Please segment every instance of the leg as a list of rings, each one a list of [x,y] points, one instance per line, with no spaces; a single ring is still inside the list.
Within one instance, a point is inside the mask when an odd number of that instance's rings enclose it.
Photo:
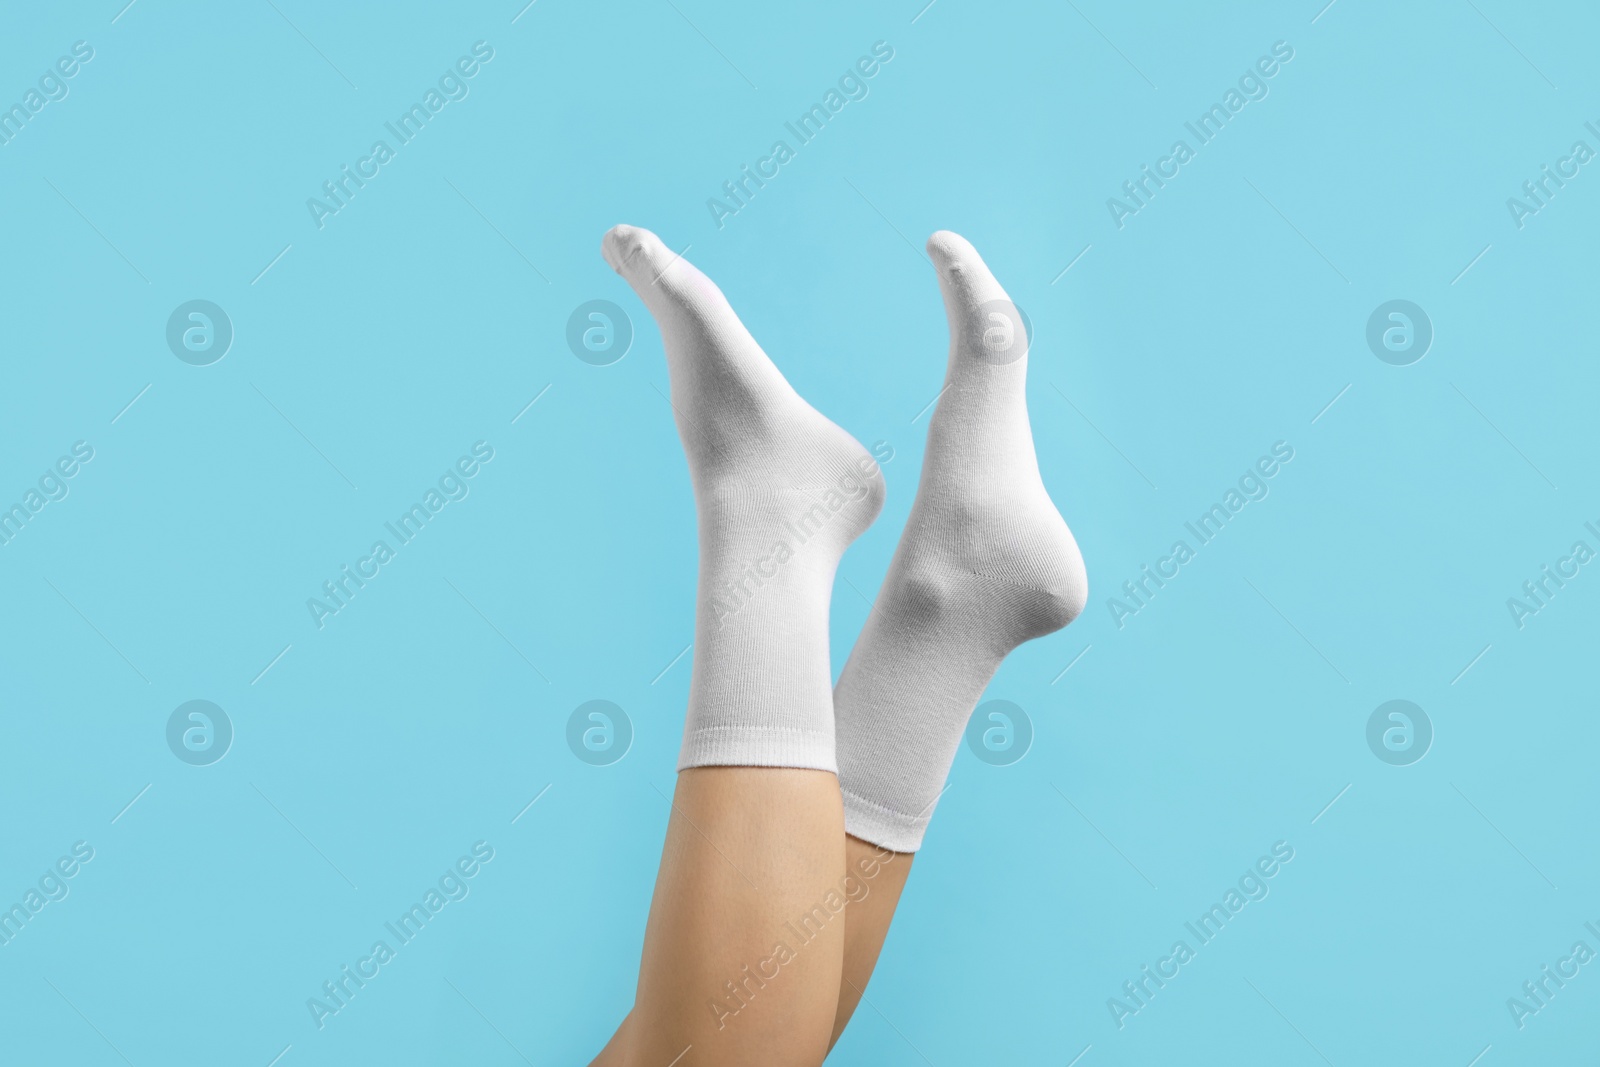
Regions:
[[[836,1044],[859,1002],[876,963],[910,870],[913,853],[890,853],[887,859],[881,859],[884,849],[846,834],[843,839],[845,870],[870,881],[870,891],[861,896],[851,896],[845,915],[842,969],[835,996],[826,1003],[833,1012],[833,1026],[827,1049]],[[591,1067],[619,1067],[628,1062],[624,1051],[630,1036],[633,1014],[629,1014],[600,1055],[592,1062]],[[690,777],[687,771],[679,786]]]
[[[951,340],[945,387],[933,417],[917,496],[882,589],[836,688],[837,750],[849,841],[865,849],[869,842],[908,853],[918,849],[973,709],[1005,656],[1019,644],[1062,628],[1080,613],[1087,597],[1087,578],[1077,546],[1040,479],[1026,408],[1027,337],[1017,310],[971,245],[955,234],[941,231],[927,242],[945,300]],[[910,865],[909,854],[866,906],[851,910],[835,1040],[854,1009],[880,949]]]
[[[876,465],[861,446],[799,398],[746,331],[715,284],[646,231],[618,226],[604,242],[605,256],[647,304],[661,329],[670,372],[671,398],[695,491],[700,536],[699,601],[689,706],[669,827],[647,928],[634,1009],[600,1060],[664,1067],[693,1050],[692,1064],[817,1064],[826,1053],[840,985],[844,938],[844,822],[835,761],[827,637],[828,608],[837,560],[881,508],[883,491]]]
[[[863,875],[876,869],[869,893],[852,901],[846,915],[843,967],[829,1049],[837,1042],[860,1000],[876,963],[910,871],[913,853],[889,853],[888,859],[881,859],[883,848],[849,835],[844,838],[845,870]]]
[[[844,941],[844,917],[829,915],[822,903],[836,888],[844,861],[842,808],[835,776],[825,771],[779,768],[704,767],[681,773],[647,929],[635,1006],[630,1018],[628,1063],[665,1067],[692,1045],[686,1063],[819,1065],[826,1052],[839,990]]]

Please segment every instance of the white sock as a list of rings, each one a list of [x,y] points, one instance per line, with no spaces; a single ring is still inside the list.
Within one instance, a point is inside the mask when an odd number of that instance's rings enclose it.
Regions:
[[[620,225],[606,234],[602,247],[607,262],[630,283],[660,326],[669,370],[671,401],[690,470],[697,505],[700,552],[693,672],[679,770],[704,765],[782,766],[837,771],[827,621],[836,566],[845,549],[876,517],[885,495],[881,475],[868,451],[799,397],[750,335],[715,284],[646,230]]]
[[[951,341],[944,391],[932,418],[917,497],[877,601],[840,678],[835,694],[839,772],[849,834],[897,851],[917,850],[973,709],[1004,657],[1022,642],[1059,630],[1077,616],[1087,600],[1087,580],[1079,548],[1041,483],[1025,402],[1026,338],[1020,315],[970,244],[953,233],[939,232],[927,242],[946,302]]]

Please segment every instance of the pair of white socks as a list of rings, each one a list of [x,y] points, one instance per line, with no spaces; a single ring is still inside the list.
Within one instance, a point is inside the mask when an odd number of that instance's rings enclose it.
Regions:
[[[1025,406],[1027,340],[1019,313],[968,242],[951,232],[936,232],[926,245],[943,290],[951,338],[945,386],[932,418],[917,497],[876,603],[836,686],[831,689],[827,615],[836,568],[847,546],[875,520],[884,499],[883,477],[870,453],[796,394],[744,327],[717,286],[648,231],[620,225],[605,235],[602,254],[643,300],[661,329],[671,381],[671,399],[698,503],[700,559],[693,674],[679,769],[711,765],[797,766],[838,773],[849,834],[896,851],[917,851],[972,711],[1005,655],[1023,642],[1060,629],[1078,615],[1087,599],[1086,573],[1076,543],[1041,482]]]

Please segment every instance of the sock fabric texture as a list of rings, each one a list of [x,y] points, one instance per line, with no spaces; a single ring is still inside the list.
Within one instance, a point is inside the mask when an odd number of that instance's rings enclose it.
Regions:
[[[670,395],[696,498],[700,551],[693,670],[679,769],[709,765],[750,765],[837,770],[828,637],[829,604],[837,563],[848,545],[875,520],[885,496],[881,473],[868,451],[799,396],[752,338],[715,284],[647,230],[618,225],[602,241],[603,256],[643,300],[661,330],[670,378]]]
[[[835,690],[839,771],[848,833],[894,851],[917,851],[975,705],[1005,656],[1021,643],[1065,627],[1087,602],[1087,578],[1077,544],[1042,486],[1025,403],[1027,340],[1021,316],[971,245],[954,233],[938,232],[927,244],[943,292],[951,339],[945,386],[931,421],[918,493],[883,586]]]

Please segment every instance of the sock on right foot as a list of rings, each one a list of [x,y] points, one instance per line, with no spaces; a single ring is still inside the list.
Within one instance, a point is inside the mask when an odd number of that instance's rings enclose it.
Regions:
[[[945,299],[951,339],[945,387],[932,418],[917,497],[879,596],[834,692],[840,782],[849,834],[896,851],[917,851],[974,707],[1005,656],[1023,642],[1058,630],[1078,616],[1087,600],[1087,576],[1076,542],[1048,496],[1040,477],[1025,405],[1027,340],[1021,316],[969,242],[942,230],[927,242]]]

